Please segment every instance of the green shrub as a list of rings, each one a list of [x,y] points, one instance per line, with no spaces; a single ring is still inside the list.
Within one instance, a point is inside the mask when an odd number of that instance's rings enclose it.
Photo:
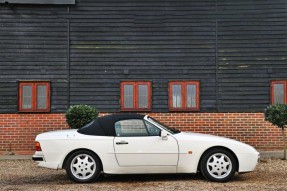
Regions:
[[[276,104],[268,106],[265,110],[265,120],[270,122],[274,125],[280,128],[281,128],[282,132],[283,141],[284,145],[284,159],[286,159],[286,143],[285,134],[284,130],[287,124],[287,105],[283,104]]]
[[[267,107],[265,111],[265,120],[270,122],[274,125],[280,128],[284,128],[287,124],[287,105],[283,104],[275,104]]]
[[[94,108],[90,106],[86,105],[74,105],[76,106],[71,106],[66,112],[66,121],[70,127],[70,128],[75,129],[82,127],[87,124],[93,120],[97,118],[98,114],[97,110]]]

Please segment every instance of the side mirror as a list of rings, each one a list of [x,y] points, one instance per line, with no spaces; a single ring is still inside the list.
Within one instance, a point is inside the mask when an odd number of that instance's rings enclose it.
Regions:
[[[167,140],[168,138],[168,133],[166,131],[162,130],[160,135],[162,139],[163,140]]]

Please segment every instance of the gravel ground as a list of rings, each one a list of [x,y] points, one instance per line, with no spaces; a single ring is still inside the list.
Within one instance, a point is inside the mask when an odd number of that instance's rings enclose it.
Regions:
[[[236,175],[234,179],[227,183],[215,183],[206,181],[200,174],[196,175],[187,174],[181,175],[132,175],[102,176],[97,182],[89,184],[76,184],[68,179],[64,170],[54,170],[37,167],[33,161],[27,160],[0,160],[0,190],[10,191],[15,190],[33,190],[37,191],[54,190],[72,190],[70,191],[79,190],[99,190],[103,191],[128,190],[173,190],[177,191],[196,190],[235,190],[239,191],[244,190],[260,191],[264,190],[268,191],[273,190],[280,191],[287,190],[287,162],[279,159],[268,160],[263,161],[259,164],[254,172],[244,174]]]

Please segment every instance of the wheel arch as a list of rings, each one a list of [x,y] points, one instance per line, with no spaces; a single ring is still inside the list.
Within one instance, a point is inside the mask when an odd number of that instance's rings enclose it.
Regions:
[[[93,151],[89,149],[81,148],[77,149],[76,149],[69,152],[64,159],[62,164],[61,168],[64,168],[66,165],[68,158],[74,153],[80,151],[87,151],[91,152],[99,159],[100,163],[100,167],[102,172],[103,170],[103,166],[102,161],[98,154]]]
[[[239,162],[238,158],[234,152],[230,149],[226,147],[222,146],[214,146],[212,147],[211,147],[205,150],[200,157],[197,167],[197,170],[200,171],[200,167],[202,159],[205,154],[211,150],[216,149],[222,149],[226,150],[232,154],[236,160],[236,172],[238,172],[239,168]]]

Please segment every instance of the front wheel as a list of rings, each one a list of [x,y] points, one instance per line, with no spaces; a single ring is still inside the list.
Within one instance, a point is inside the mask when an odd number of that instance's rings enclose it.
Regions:
[[[101,169],[100,161],[97,156],[93,153],[89,151],[77,151],[68,157],[66,165],[66,172],[70,179],[78,183],[87,183],[97,179],[100,173]]]
[[[237,163],[236,165],[236,160],[233,154],[228,151],[224,149],[213,149],[204,154],[203,158],[202,158],[200,166],[201,172],[206,179],[217,182],[225,182],[229,180],[234,176],[236,169]]]

